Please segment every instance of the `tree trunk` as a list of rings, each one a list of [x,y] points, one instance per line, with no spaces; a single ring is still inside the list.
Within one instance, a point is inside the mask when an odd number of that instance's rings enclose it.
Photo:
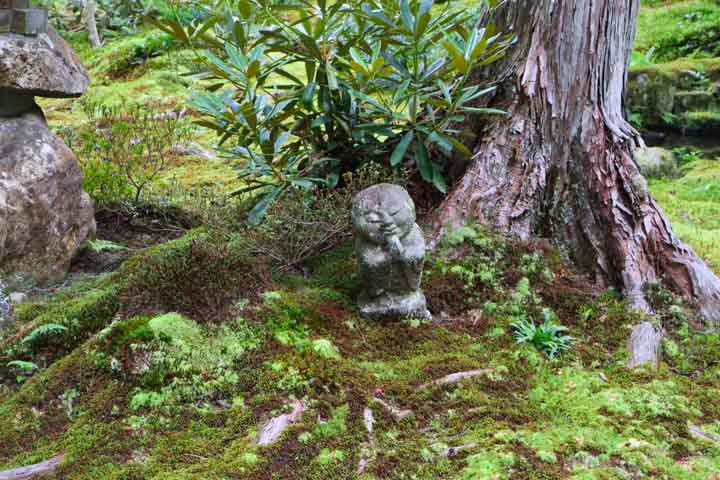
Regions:
[[[647,185],[633,157],[633,148],[643,143],[638,133],[625,121],[622,111],[622,99],[639,6],[638,0],[508,0],[499,8],[495,22],[499,31],[516,34],[518,40],[507,57],[483,75],[492,75],[499,87],[490,104],[509,112],[485,125],[470,166],[439,209],[434,228],[434,238],[471,220],[525,240],[534,236],[550,237],[566,258],[591,275],[599,284],[619,287],[635,307],[650,312],[643,290],[648,283],[663,282],[680,294],[698,301],[706,318],[720,323],[720,281],[689,247],[679,241],[658,205],[647,192]]]
[[[92,48],[98,48],[102,46],[102,42],[97,29],[96,16],[96,0],[84,0],[84,6],[82,15],[88,34],[90,44]]]

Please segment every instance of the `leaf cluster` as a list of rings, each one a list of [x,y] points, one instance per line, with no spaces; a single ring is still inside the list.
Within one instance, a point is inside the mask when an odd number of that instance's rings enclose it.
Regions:
[[[567,335],[568,328],[558,324],[555,316],[549,309],[544,309],[542,313],[543,317],[542,323],[536,325],[532,320],[525,318],[520,319],[512,324],[513,334],[517,343],[528,343],[544,353],[552,360],[559,354],[569,350],[573,340],[571,336]]]
[[[449,3],[441,6],[430,0],[383,0],[339,2],[320,0],[299,0],[286,5],[266,0],[241,0],[204,21],[187,26],[178,21],[157,21],[158,26],[197,52],[198,75],[205,79],[207,88],[194,93],[193,106],[205,115],[200,124],[217,132],[226,155],[239,160],[239,171],[247,186],[237,193],[261,193],[251,220],[258,221],[272,203],[292,187],[311,189],[319,185],[335,187],[345,172],[354,170],[367,161],[383,162],[394,168],[410,167],[418,171],[421,177],[444,193],[447,187],[443,169],[455,154],[470,155],[466,143],[474,136],[463,125],[468,114],[503,113],[478,106],[482,98],[493,91],[493,87],[471,84],[470,75],[473,70],[502,59],[512,39],[497,32],[492,23],[493,5],[485,2],[475,10]]]

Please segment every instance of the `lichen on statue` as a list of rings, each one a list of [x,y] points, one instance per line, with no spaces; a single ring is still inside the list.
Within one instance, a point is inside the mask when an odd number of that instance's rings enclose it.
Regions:
[[[360,311],[363,316],[371,318],[386,317],[401,317],[430,318],[425,297],[420,289],[426,246],[422,231],[416,223],[415,206],[408,193],[400,186],[389,184],[378,184],[359,193],[353,201],[352,216],[356,242],[355,249],[359,261],[362,289],[359,300]]]

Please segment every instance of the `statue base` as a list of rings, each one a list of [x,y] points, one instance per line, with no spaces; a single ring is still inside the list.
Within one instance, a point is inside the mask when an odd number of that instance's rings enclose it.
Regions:
[[[359,299],[360,314],[364,317],[373,319],[390,317],[413,318],[429,320],[433,318],[427,308],[425,295],[420,291],[406,293],[391,293],[387,292],[375,298],[369,298],[366,294],[362,294]]]

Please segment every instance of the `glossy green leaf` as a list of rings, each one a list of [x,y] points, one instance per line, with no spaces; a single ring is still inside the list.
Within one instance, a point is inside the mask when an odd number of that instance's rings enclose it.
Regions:
[[[393,151],[392,155],[390,160],[391,166],[395,167],[399,165],[402,161],[405,156],[406,152],[414,137],[414,130],[409,130],[403,137]]]
[[[429,159],[429,155],[425,145],[422,141],[416,141],[414,144],[415,161],[422,178],[428,182],[433,182],[433,173],[432,166]]]

